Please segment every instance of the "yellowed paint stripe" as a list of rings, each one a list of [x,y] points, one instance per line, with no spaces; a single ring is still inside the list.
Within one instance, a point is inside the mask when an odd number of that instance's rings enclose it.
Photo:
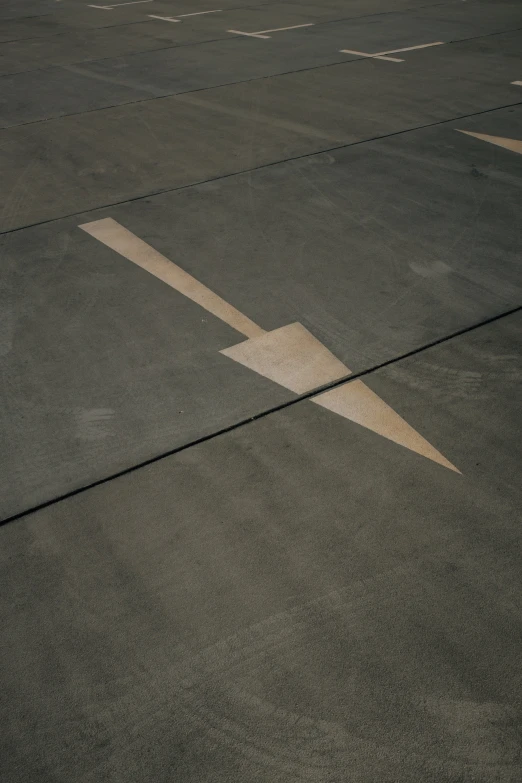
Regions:
[[[489,135],[459,129],[455,129],[459,132],[478,139],[501,147],[519,154],[522,154],[522,140],[508,138]]]
[[[349,375],[351,371],[303,326],[298,323],[293,323],[220,351],[221,353],[265,377],[298,394],[304,393]]]
[[[351,371],[341,362],[301,324],[294,323],[220,351],[226,356],[299,395],[347,376]],[[389,406],[361,381],[357,379],[311,398],[312,402],[323,407],[455,472],[460,473],[451,463]]]
[[[264,334],[264,330],[170,260],[111,218],[107,218],[84,224],[79,227],[102,243],[164,282],[214,315],[247,337],[255,337]]]
[[[250,339],[221,351],[224,355],[299,395],[348,376],[352,372],[301,324],[293,323],[268,333],[156,250],[111,218],[107,218],[81,225],[82,229],[102,243],[175,289]],[[458,473],[456,468],[359,379],[311,397],[311,401],[382,436]]]
[[[378,434],[455,472],[461,472],[451,463],[376,394],[360,380],[354,380],[312,398],[313,402]]]

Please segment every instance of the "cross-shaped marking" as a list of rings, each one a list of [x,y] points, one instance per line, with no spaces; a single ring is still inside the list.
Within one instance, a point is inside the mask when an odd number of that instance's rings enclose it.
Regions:
[[[154,0],[131,0],[130,2],[126,2],[120,3],[113,5],[89,5],[89,7],[98,9],[103,10],[112,10],[117,7],[130,5],[137,4],[141,4],[151,2]]]
[[[354,54],[366,58],[376,59],[394,62],[404,62],[404,60],[398,58],[390,57],[387,55],[435,46],[442,45],[446,42],[439,41],[426,44],[408,47],[392,50],[384,51],[376,53],[368,53],[352,50],[344,49],[340,50],[341,53]]]
[[[151,18],[163,21],[167,21],[172,23],[176,23],[180,22],[180,19],[178,19],[170,17],[166,17],[154,15],[148,15],[149,18]]]
[[[308,23],[304,24],[281,28],[267,30],[250,33],[236,30],[228,30],[229,33],[262,39],[268,39],[272,36],[266,34],[269,33],[297,29],[312,26],[314,26],[314,23]]]
[[[218,9],[214,10],[204,11],[199,12],[195,12],[184,14],[177,15],[181,18],[196,16],[205,15],[209,14],[214,13],[222,12],[222,9]]]
[[[156,15],[148,15],[149,18],[175,23],[180,22],[182,18],[204,15],[221,12],[221,9],[216,9],[216,10],[197,12],[186,14],[182,14],[178,15],[179,18],[168,17]]]

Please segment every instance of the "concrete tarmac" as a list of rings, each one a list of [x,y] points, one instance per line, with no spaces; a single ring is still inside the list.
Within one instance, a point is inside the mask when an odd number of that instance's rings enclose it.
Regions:
[[[516,1],[294,0],[290,2],[142,0],[131,4],[69,0],[7,0],[0,10],[0,443],[0,693],[0,778],[11,783],[156,783],[254,780],[269,783],[518,783],[522,779],[521,744],[521,356],[522,6]]]

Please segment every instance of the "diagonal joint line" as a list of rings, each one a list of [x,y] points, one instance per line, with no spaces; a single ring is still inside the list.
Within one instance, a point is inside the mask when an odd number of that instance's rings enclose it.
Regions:
[[[403,360],[417,355],[431,348],[445,343],[462,335],[522,311],[522,306],[518,306],[456,331],[446,336],[432,341],[418,348],[359,372],[338,381],[333,382],[322,389],[300,395],[279,405],[223,428],[217,431],[200,437],[190,442],[171,449],[105,477],[50,499],[0,520],[0,527],[25,517],[114,480],[123,477],[183,451],[221,436],[294,405],[301,401],[315,396],[321,391],[325,391],[341,386],[344,382],[353,381]]]

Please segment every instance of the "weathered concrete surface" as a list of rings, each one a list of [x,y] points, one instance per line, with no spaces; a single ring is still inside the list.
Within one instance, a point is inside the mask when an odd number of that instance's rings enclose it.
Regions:
[[[521,783],[520,751],[520,527],[521,139],[521,4],[513,1],[297,0],[264,4],[254,0],[215,0],[222,12],[169,23],[149,17],[212,10],[209,0],[160,0],[103,11],[76,0],[5,0],[0,11],[0,293],[0,523],[0,574],[0,780],[12,783],[215,783],[250,780],[271,783]],[[268,343],[293,328],[361,377],[330,390],[316,401],[353,400],[337,415],[270,381],[294,370],[295,356],[276,365],[253,363],[266,377],[238,363],[254,346],[243,333],[172,288],[174,263],[249,320]],[[107,217],[149,245],[147,264],[163,253],[170,287],[78,227]],[[446,44],[397,54],[403,63],[365,58],[365,52],[424,45],[438,39]],[[274,33],[270,40],[235,36],[227,29],[250,31],[314,22],[314,26]]]
[[[240,337],[233,329],[80,230],[77,225],[109,215],[186,270],[266,330],[297,321],[303,324],[354,372],[364,370],[517,306],[520,301],[520,186],[522,157],[459,133],[452,123],[297,161],[6,235],[3,244],[4,270],[2,367],[5,387],[2,516],[6,516],[208,434],[293,398],[292,394],[220,356],[219,351],[236,343]],[[521,111],[503,110],[458,123],[466,130],[514,137]],[[18,203],[26,204],[29,196],[21,189]]]
[[[340,781],[349,772],[355,781],[516,783],[521,777],[519,692],[521,686],[520,463],[519,396],[522,377],[518,356],[521,315],[476,330],[368,377],[367,382],[452,458],[462,471],[462,477],[304,402],[0,529],[2,650],[2,767],[11,783],[41,780],[182,781]]]
[[[375,60],[365,61],[349,67],[350,61],[361,59],[357,54],[342,54],[341,49],[373,53],[443,40],[453,40],[445,22],[435,26],[432,20],[410,17],[399,15],[385,27],[363,24],[363,35],[358,24],[352,30],[352,23],[314,27],[279,33],[268,41],[234,36],[192,46],[165,43],[159,50],[92,62],[84,62],[4,75],[0,79],[5,105],[0,114],[0,127],[5,128],[127,104],[138,104],[132,109],[146,116],[150,107],[138,105],[147,99],[262,79],[264,92],[280,92],[280,85],[296,82],[286,100],[287,109],[298,118],[312,105],[319,106],[324,102],[315,93],[319,87],[322,95],[342,90],[343,102],[335,106],[341,120],[373,109],[375,116],[386,117],[397,104],[418,118],[418,112],[432,110],[439,119],[449,118],[448,108],[441,118],[437,113],[441,101],[447,102],[455,116],[499,107],[514,102],[509,87],[513,73],[517,74],[522,31],[474,38],[471,30],[452,31],[457,43],[404,54],[407,62],[392,65]],[[455,59],[463,77],[458,82],[447,78],[455,71]],[[247,94],[259,90],[257,82],[251,87],[237,87]],[[419,99],[427,93],[432,97],[432,105],[424,105]],[[368,106],[360,103],[360,91],[366,90]],[[52,126],[58,134],[68,126]],[[180,112],[179,104],[173,102],[172,111]],[[275,79],[263,83],[270,75]]]
[[[518,103],[521,90],[510,84],[517,72],[509,56],[498,50],[486,59],[483,51],[472,53],[478,42],[456,44],[463,52],[459,81],[451,77],[460,63],[451,46],[436,55],[434,49],[414,53],[414,59],[399,65],[368,59],[197,92],[96,111],[0,132],[1,156],[6,197],[0,227],[4,231],[248,169],[495,108]],[[107,102],[125,94],[130,98],[135,88],[101,81]],[[30,117],[24,98],[7,110],[8,122]],[[61,110],[68,104],[75,111],[78,91],[64,87],[59,95]],[[16,194],[28,176],[32,185],[22,205],[18,204]],[[480,79],[477,70],[482,61],[484,70]],[[434,57],[439,68],[433,69]],[[47,198],[52,187],[53,199]],[[492,72],[492,62],[499,66]]]

